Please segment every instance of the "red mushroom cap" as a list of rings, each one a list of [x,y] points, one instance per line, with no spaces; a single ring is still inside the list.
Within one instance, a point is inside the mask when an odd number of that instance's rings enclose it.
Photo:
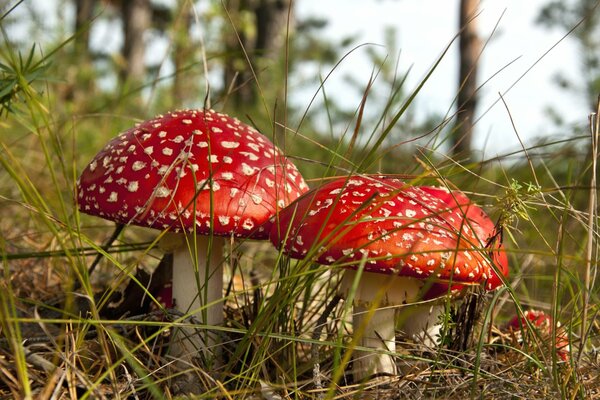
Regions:
[[[210,110],[183,110],[169,113],[144,122],[112,139],[94,158],[82,173],[77,183],[77,201],[81,211],[118,222],[176,231],[185,230],[205,234],[212,230],[215,235],[231,235],[266,239],[270,228],[268,218],[309,189],[295,166],[285,158],[281,151],[255,129],[227,115]]]
[[[553,319],[543,311],[531,309],[524,311],[522,316],[517,315],[512,318],[507,325],[507,328],[514,331],[527,328],[526,320],[528,321],[543,335],[547,336],[551,334],[552,330]],[[570,344],[567,333],[560,327],[560,323],[557,323],[556,342],[557,355],[561,358],[562,361],[568,361],[568,357]]]
[[[526,321],[528,321],[535,327],[541,330],[550,332],[552,322],[552,318],[543,311],[539,310],[532,310],[525,310],[522,316],[516,315],[509,321],[508,326],[515,329],[519,329],[523,326],[526,327]]]
[[[442,187],[420,186],[420,189],[441,200],[448,205],[450,209],[454,210],[458,209],[462,217],[461,219],[449,218],[449,222],[453,223],[456,229],[461,229],[461,225],[465,224],[469,225],[479,240],[481,246],[487,248],[491,259],[498,272],[507,278],[509,274],[508,260],[501,241],[501,236],[497,234],[496,226],[486,213],[478,206],[471,201],[463,192],[456,190],[450,191]],[[492,290],[504,284],[494,268],[492,268],[491,275],[487,283],[487,289]]]
[[[314,190],[307,192],[278,215],[278,222],[271,228],[271,241],[292,257],[305,258],[312,251],[318,263],[327,264],[337,263],[352,268],[359,264],[363,256],[367,258],[365,266],[366,271],[415,277],[423,279],[432,278],[436,281],[476,284],[482,283],[492,276],[490,263],[482,253],[478,238],[468,224],[464,224],[458,229],[451,219],[463,219],[460,210],[450,210],[446,203],[417,187],[409,186],[397,179],[379,176],[354,176],[335,179]]]

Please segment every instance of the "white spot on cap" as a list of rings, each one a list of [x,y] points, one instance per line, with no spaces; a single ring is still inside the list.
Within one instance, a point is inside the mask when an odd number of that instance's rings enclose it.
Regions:
[[[146,163],[142,161],[135,161],[131,167],[132,170],[137,171],[138,171],[145,168],[146,167]]]
[[[182,135],[178,135],[173,139],[171,140],[175,143],[180,143],[184,141],[184,137]]]
[[[139,185],[138,181],[130,181],[127,187],[128,191],[132,192],[136,192],[138,190],[139,186]]]
[[[161,198],[167,197],[171,194],[171,190],[168,188],[164,186],[159,186],[155,191],[156,197]]]
[[[380,210],[380,211],[386,218],[390,216],[391,215],[391,211],[388,209],[382,207]]]
[[[272,180],[268,178],[265,178],[265,182],[266,184],[269,188],[273,188],[275,184],[276,183]]]
[[[352,248],[347,248],[349,249],[344,249],[342,250],[342,254],[345,256],[351,255],[353,253],[354,249]]]
[[[238,147],[239,147],[240,143],[239,142],[229,141],[225,141],[221,142],[222,147],[229,149],[234,149]]]
[[[231,157],[227,156],[223,156],[223,162],[227,164],[232,164],[233,160]]]
[[[97,167],[97,161],[96,160],[92,161],[89,165],[89,168],[91,172],[95,172],[94,171]]]
[[[249,160],[254,161],[260,160],[259,159],[259,158],[256,154],[249,152],[242,152],[241,150],[240,154],[246,156]]]
[[[200,142],[196,145],[201,148],[205,148],[208,147],[208,143],[206,142]]]
[[[114,192],[111,192],[106,202],[113,203],[117,202],[118,198],[118,193],[113,191]]]
[[[242,227],[247,230],[251,230],[254,226],[254,222],[252,220],[248,219],[247,219],[243,221]]]
[[[184,119],[183,118],[182,123],[186,125],[190,125],[192,124],[192,120],[190,119]]]
[[[239,191],[239,189],[235,188],[231,188],[230,191],[230,197],[232,197],[232,198],[236,196]]]
[[[251,194],[252,201],[257,205],[259,205],[263,201],[262,197],[256,194]]]
[[[219,216],[219,222],[223,225],[228,225],[230,221],[230,217],[228,216]]]
[[[224,180],[232,180],[233,178],[233,173],[229,172],[225,172],[221,173],[221,178]]]
[[[218,156],[214,154],[209,154],[211,155],[207,156],[207,159],[210,159],[210,162],[213,163],[218,163]]]
[[[167,156],[171,156],[173,154],[173,150],[171,148],[165,147],[162,149],[162,153]]]
[[[247,176],[250,176],[254,174],[255,168],[251,167],[247,164],[246,163],[242,163],[242,173]]]
[[[408,209],[405,211],[405,215],[410,218],[412,218],[416,216],[416,212],[414,210]]]

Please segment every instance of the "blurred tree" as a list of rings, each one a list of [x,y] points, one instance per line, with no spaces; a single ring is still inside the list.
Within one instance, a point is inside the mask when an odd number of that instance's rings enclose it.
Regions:
[[[75,39],[75,50],[78,55],[85,58],[89,58],[89,44],[90,32],[89,28],[97,2],[97,0],[75,0],[75,6],[76,10],[75,15],[75,25],[74,29],[76,34]]]
[[[556,77],[556,83],[561,87],[569,90],[579,95],[585,93],[587,104],[591,110],[595,110],[597,97],[600,92],[600,2],[596,0],[552,0],[543,7],[538,15],[537,22],[550,29],[558,28],[566,32],[572,31],[569,37],[576,42],[580,50],[580,56],[581,82],[576,82],[561,74]]]
[[[460,0],[459,25],[460,32],[459,41],[459,71],[457,104],[458,108],[456,122],[452,136],[451,148],[453,156],[458,159],[469,160],[471,156],[471,150],[476,108],[478,99],[477,92],[477,70],[479,57],[481,53],[481,42],[477,32],[476,16],[479,3],[479,0]]]
[[[149,0],[121,0],[121,9],[123,22],[124,40],[122,50],[124,65],[121,71],[121,77],[122,81],[142,81],[145,77],[146,68],[145,61],[145,51],[144,34],[150,26],[152,14]]]
[[[185,69],[188,68],[189,63],[195,59],[196,49],[195,43],[190,39],[190,31],[193,19],[192,7],[193,5],[190,0],[178,0],[176,15],[173,22],[173,61],[175,72],[173,79],[172,91],[173,101],[177,106],[185,105],[188,99],[198,99],[197,92],[197,85],[193,79],[190,79],[190,75],[186,73]]]
[[[289,7],[293,6],[292,2],[281,0],[229,0],[224,3],[230,22],[225,24],[224,41],[226,52],[226,57],[224,65],[224,86],[228,91],[228,95],[236,109],[252,104],[257,100],[257,88],[252,71],[258,74],[262,66],[260,60],[274,56],[285,44],[284,36],[288,21]]]

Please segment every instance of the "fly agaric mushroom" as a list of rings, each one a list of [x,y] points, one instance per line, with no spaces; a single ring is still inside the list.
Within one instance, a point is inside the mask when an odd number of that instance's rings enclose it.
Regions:
[[[523,312],[522,316],[517,315],[512,318],[507,325],[506,329],[514,333],[520,333],[518,340],[522,341],[522,334],[530,325],[539,332],[543,339],[551,337],[552,333],[553,319],[543,311],[531,309]],[[557,322],[556,327],[556,337],[555,341],[556,355],[563,361],[567,363],[570,351],[570,344],[567,333],[561,327],[560,322]]]
[[[463,192],[456,190],[451,191],[443,187],[423,186],[419,186],[420,189],[433,196],[443,201],[447,205],[449,210],[458,211],[462,217],[460,220],[450,216],[448,219],[457,229],[462,229],[462,225],[468,225],[474,232],[479,241],[481,246],[486,248],[493,261],[493,266],[499,270],[492,270],[492,276],[487,280],[486,287],[487,290],[493,290],[499,287],[503,284],[500,276],[508,277],[509,273],[507,256],[504,250],[501,238],[498,234],[496,227],[485,211],[471,201]]]
[[[173,250],[173,271],[172,294],[177,308],[196,314],[204,306],[202,323],[212,326],[223,324],[222,307],[217,302],[222,298],[223,276],[222,272],[224,237],[231,236],[241,238],[267,239],[270,228],[269,218],[309,188],[295,166],[285,158],[281,151],[255,129],[227,115],[210,110],[181,110],[158,116],[122,133],[110,141],[94,158],[82,173],[77,183],[77,202],[82,212],[125,224],[137,225],[175,232],[178,238]]]
[[[487,285],[494,271],[474,230],[467,223],[457,224],[465,218],[460,207],[449,207],[448,203],[417,187],[410,186],[395,178],[376,176],[353,176],[336,179],[306,193],[279,214],[277,223],[272,226],[271,241],[292,257],[300,259],[308,257],[322,264],[334,264],[347,268],[341,282],[341,293],[347,295],[356,279],[358,284],[354,293],[353,324],[356,330],[364,329],[358,345],[374,349],[374,351],[355,351],[353,357],[354,377],[357,382],[372,374],[396,374],[396,366],[392,357],[380,351],[395,352],[395,337],[394,306],[418,302],[432,293],[433,285]],[[429,306],[417,307],[408,322],[410,333],[425,332],[432,324],[436,324],[441,307],[435,312]],[[356,270],[362,263],[364,267],[361,277]],[[437,286],[437,294],[444,294]],[[384,307],[372,311],[377,306]]]

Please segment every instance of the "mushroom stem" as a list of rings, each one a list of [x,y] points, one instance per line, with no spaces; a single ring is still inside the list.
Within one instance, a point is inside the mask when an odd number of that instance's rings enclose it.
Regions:
[[[354,305],[353,318],[353,328],[363,332],[357,344],[362,347],[366,347],[373,350],[355,350],[353,357],[353,374],[355,382],[359,382],[374,375],[385,374],[396,375],[397,369],[393,355],[380,353],[384,351],[395,352],[396,348],[395,339],[395,335],[394,316],[395,312],[394,308],[386,308],[374,310],[371,314],[369,305]]]
[[[223,250],[226,241],[223,237],[213,236],[211,242],[208,236],[173,234],[179,236],[179,244],[173,248],[173,268],[172,287],[173,299],[177,308],[195,318],[199,323],[210,327],[223,325],[223,304],[218,300],[223,298]],[[180,346],[176,346],[175,353],[183,354],[188,353],[195,353],[199,350],[207,351],[217,343],[215,335],[207,333],[191,337]],[[194,332],[183,330],[184,335],[189,336]]]
[[[399,318],[400,323],[399,328],[409,338],[428,347],[435,347],[439,338],[441,329],[441,325],[438,318],[445,312],[445,308],[444,304],[436,304],[424,303],[426,304],[414,305],[404,308],[400,311]]]
[[[358,342],[360,346],[373,348],[375,351],[356,351],[353,357],[354,369],[353,373],[354,379],[357,383],[374,374],[396,374],[397,370],[393,356],[379,353],[381,350],[395,352],[395,309],[391,307],[377,309],[370,317],[368,311],[377,304],[381,307],[403,305],[416,301],[424,284],[421,280],[409,277],[395,276],[372,272],[363,271],[359,282],[356,282],[358,271],[347,269],[344,273],[340,285],[340,295],[348,299],[349,295],[353,294],[353,325],[355,332],[364,332]]]

